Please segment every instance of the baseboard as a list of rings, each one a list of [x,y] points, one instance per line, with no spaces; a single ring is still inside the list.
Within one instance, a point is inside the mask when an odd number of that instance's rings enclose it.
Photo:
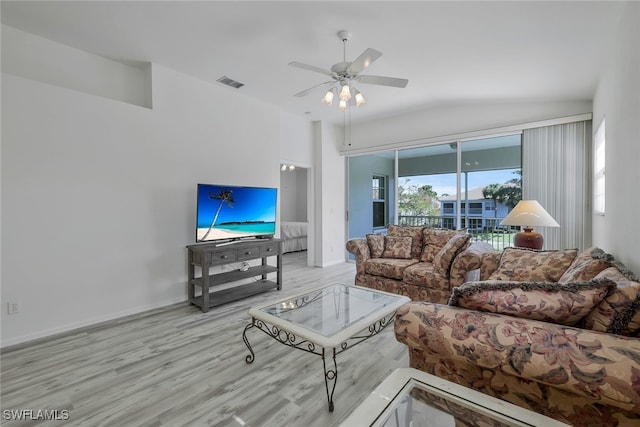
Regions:
[[[104,326],[109,323],[117,320],[120,321],[127,317],[142,316],[152,315],[154,311],[170,309],[179,304],[187,304],[187,299],[183,297],[172,300],[166,304],[159,306],[145,306],[133,308],[109,315],[90,319],[80,322],[69,324],[35,333],[4,340],[0,343],[0,353],[14,350],[35,344],[41,341],[54,339],[63,336],[73,334],[92,329]]]

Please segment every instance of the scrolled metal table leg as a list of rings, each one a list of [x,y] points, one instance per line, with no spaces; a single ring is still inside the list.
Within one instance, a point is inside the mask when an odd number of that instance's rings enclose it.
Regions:
[[[326,356],[325,350],[323,347],[322,353],[325,381],[325,386],[327,394],[328,403],[330,412],[333,412],[334,408],[333,397],[337,380],[337,372],[336,353],[335,349],[336,348],[332,349],[333,369],[327,369]],[[330,383],[332,384],[330,388]],[[331,391],[328,390],[331,388]]]
[[[252,319],[252,322],[245,327],[243,333],[242,337],[245,344],[250,352],[250,354],[245,357],[245,361],[247,364],[251,364],[255,359],[255,354],[248,340],[246,335],[247,331],[255,326],[255,319]]]

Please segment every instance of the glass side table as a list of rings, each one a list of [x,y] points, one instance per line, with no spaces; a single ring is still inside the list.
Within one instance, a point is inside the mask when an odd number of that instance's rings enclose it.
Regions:
[[[494,427],[515,426],[522,427],[526,426],[567,427],[566,424],[510,403],[412,368],[401,368],[396,370],[379,385],[340,426],[345,427],[361,426],[380,427],[453,427],[469,425],[490,426]]]

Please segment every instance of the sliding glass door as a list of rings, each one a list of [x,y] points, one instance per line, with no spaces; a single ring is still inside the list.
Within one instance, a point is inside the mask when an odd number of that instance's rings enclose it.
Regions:
[[[434,228],[467,229],[476,239],[490,241],[497,249],[509,244],[514,230],[499,226],[500,222],[521,197],[521,134],[489,138],[450,142],[349,158],[349,238],[364,236],[369,233],[384,232],[386,228],[380,224],[394,223],[407,226],[429,226]]]

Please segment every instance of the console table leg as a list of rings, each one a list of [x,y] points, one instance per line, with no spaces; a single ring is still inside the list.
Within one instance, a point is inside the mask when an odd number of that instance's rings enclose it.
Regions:
[[[246,356],[245,361],[247,364],[251,364],[255,359],[255,354],[250,344],[246,335],[247,331],[255,326],[254,324],[255,320],[256,319],[252,319],[252,322],[245,327],[243,333],[242,337],[245,344],[250,352],[250,354]]]
[[[326,355],[326,351],[323,347],[322,353],[325,381],[325,386],[327,394],[329,409],[330,412],[333,412],[334,408],[333,397],[337,380],[337,371],[336,354],[335,347],[332,351],[333,369],[327,369]],[[331,388],[331,391],[328,390]]]

